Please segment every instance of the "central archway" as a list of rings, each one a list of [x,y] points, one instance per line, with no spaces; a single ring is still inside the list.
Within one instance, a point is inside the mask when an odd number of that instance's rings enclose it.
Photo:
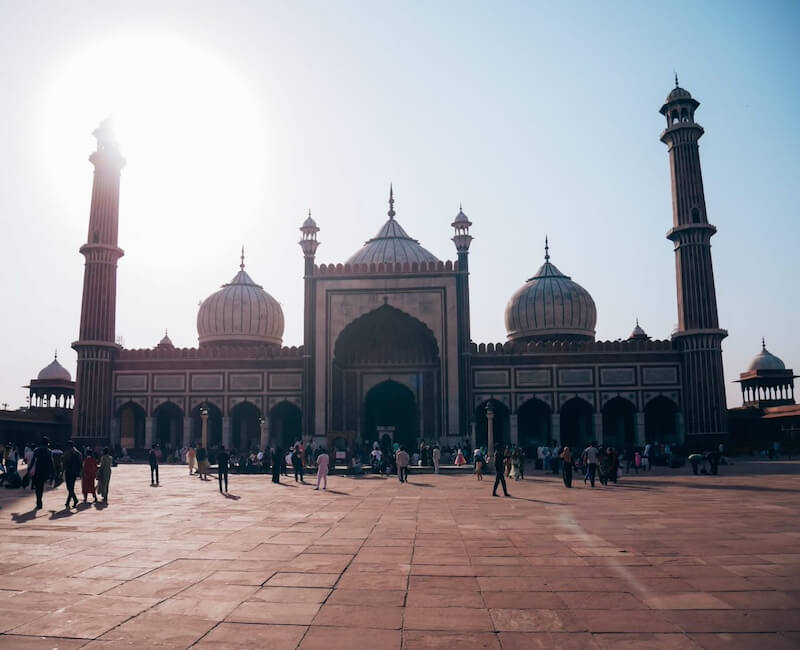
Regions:
[[[332,430],[352,433],[363,443],[380,439],[377,427],[396,427],[395,439],[410,447],[414,445],[422,430],[426,437],[439,438],[443,433],[441,393],[441,367],[438,342],[431,329],[418,319],[388,304],[384,304],[349,323],[335,341],[331,380],[330,407]]]
[[[243,401],[235,405],[231,411],[231,443],[232,449],[241,452],[247,452],[260,448],[261,418],[261,412],[255,404],[247,401]]]
[[[393,440],[410,451],[416,446],[418,434],[418,424],[419,420],[414,395],[410,389],[398,382],[387,380],[373,387],[366,395],[364,406],[364,427],[362,431],[362,437],[366,440],[379,440],[383,431],[379,432],[379,427],[393,428]]]

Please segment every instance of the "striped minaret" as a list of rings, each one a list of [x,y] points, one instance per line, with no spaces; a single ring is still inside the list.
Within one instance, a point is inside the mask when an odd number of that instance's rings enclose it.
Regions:
[[[117,261],[124,253],[118,246],[118,224],[120,172],[125,163],[106,119],[93,133],[97,141],[97,149],[89,158],[95,169],[94,174],[87,242],[79,249],[85,258],[85,264],[79,338],[72,346],[77,351],[77,366],[75,404],[73,412],[73,438],[93,439],[96,443],[109,444],[112,412],[112,365],[119,348],[115,340],[116,287]]]
[[[721,345],[728,332],[719,327],[710,241],[717,229],[708,222],[699,154],[698,141],[705,131],[693,118],[699,103],[689,92],[679,86],[676,74],[675,85],[660,110],[668,125],[659,138],[668,148],[671,175],[673,208],[673,227],[666,236],[674,243],[678,307],[678,328],[672,337],[683,354],[682,398],[685,429],[688,443],[698,445],[715,442],[716,438],[727,435],[727,415]],[[715,436],[714,440],[699,437]]]

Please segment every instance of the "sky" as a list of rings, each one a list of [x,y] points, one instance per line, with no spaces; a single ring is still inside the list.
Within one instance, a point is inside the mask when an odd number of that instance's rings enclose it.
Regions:
[[[673,73],[701,104],[695,118],[707,130],[700,144],[709,221],[718,227],[712,249],[721,326],[730,332],[723,345],[729,407],[741,404],[738,385],[732,383],[760,348],[761,340],[790,367],[800,369],[797,250],[800,243],[800,128],[800,5],[796,2],[394,2],[28,2],[0,0],[0,314],[0,405],[23,406],[27,392],[22,387],[57,355],[74,376],[84,260],[77,250],[86,241],[92,176],[92,131],[106,116],[114,119],[127,166],[122,173],[120,210],[117,333],[127,348],[153,347],[167,330],[176,346],[197,346],[197,304],[234,276],[244,244],[248,273],[281,303],[286,319],[284,345],[302,342],[302,259],[298,228],[310,208],[320,228],[317,262],[342,262],[378,231],[386,218],[388,185],[393,182],[398,222],[441,260],[456,258],[450,225],[461,203],[474,225],[470,262],[473,341],[505,341],[504,308],[510,296],[541,265],[546,234],[553,263],[592,293],[598,309],[597,339],[627,338],[637,318],[652,338],[668,338],[677,323],[674,253],[665,235],[672,221],[667,150],[658,137],[666,122],[657,112],[673,85]]]

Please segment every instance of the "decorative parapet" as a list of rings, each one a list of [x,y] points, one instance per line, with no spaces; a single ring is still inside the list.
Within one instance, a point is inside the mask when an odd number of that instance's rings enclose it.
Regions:
[[[406,274],[429,273],[447,273],[458,272],[458,262],[449,261],[403,263],[357,264],[322,264],[314,266],[314,275],[342,275],[365,274]]]
[[[276,346],[226,345],[216,345],[202,348],[166,348],[122,349],[119,353],[118,360],[163,360],[186,359],[254,359],[289,358],[303,358],[303,346],[280,347]]]
[[[622,340],[618,341],[551,341],[491,343],[471,343],[471,351],[473,355],[513,355],[536,354],[587,353],[600,353],[615,352],[624,353],[647,352],[672,352],[676,350],[671,340]]]

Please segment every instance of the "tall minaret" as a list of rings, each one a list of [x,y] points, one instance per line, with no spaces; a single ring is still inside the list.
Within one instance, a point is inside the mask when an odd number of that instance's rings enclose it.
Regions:
[[[315,435],[315,386],[314,367],[316,332],[316,302],[314,278],[314,264],[316,251],[320,243],[317,238],[317,234],[320,230],[313,218],[309,209],[308,216],[301,227],[302,237],[299,243],[304,254],[304,332],[303,365],[304,369],[302,407],[302,426],[303,436],[308,440]]]
[[[678,306],[678,329],[672,337],[683,354],[682,400],[685,428],[690,444],[694,436],[727,435],[727,415],[721,347],[721,342],[728,333],[719,327],[710,242],[717,229],[708,223],[699,155],[698,142],[705,130],[694,121],[694,114],[699,104],[689,92],[679,86],[676,74],[675,85],[660,110],[667,120],[667,126],[659,139],[668,146],[673,202],[673,227],[666,236],[674,243]]]
[[[459,400],[460,410],[459,435],[463,437],[470,437],[470,424],[473,419],[472,404],[471,336],[470,327],[469,280],[469,250],[473,237],[468,233],[472,223],[464,213],[460,204],[459,211],[451,225],[454,230],[453,240],[458,254],[457,295],[457,319],[459,358]]]
[[[118,226],[120,171],[125,164],[107,119],[92,133],[97,141],[97,150],[88,158],[95,168],[94,173],[87,242],[79,249],[85,258],[85,265],[79,339],[71,345],[77,352],[76,388],[72,436],[82,438],[90,438],[106,444],[110,441],[110,426],[112,414],[112,365],[119,348],[115,340],[116,285],[117,261],[124,253],[118,246]]]

